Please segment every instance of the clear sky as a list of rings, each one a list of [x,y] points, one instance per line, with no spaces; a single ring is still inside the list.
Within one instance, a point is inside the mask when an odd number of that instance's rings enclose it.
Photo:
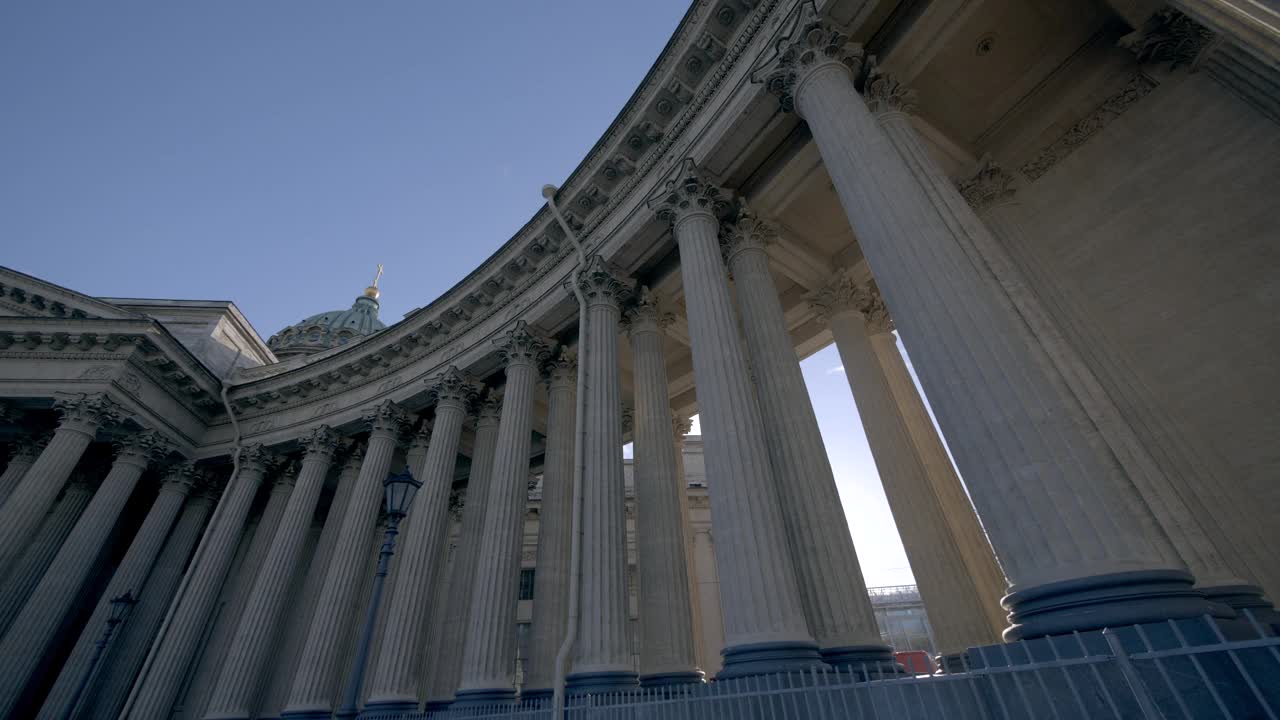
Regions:
[[[359,3],[310,0],[199,2],[25,2],[0,3],[0,263],[91,295],[234,300],[264,337],[310,314],[347,306],[384,263],[382,319],[390,323],[445,291],[505,242],[541,206],[540,185],[562,182],[611,122],[658,55],[688,6],[687,0],[651,0],[641,5],[595,0]],[[834,347],[803,363],[869,585],[912,581]]]

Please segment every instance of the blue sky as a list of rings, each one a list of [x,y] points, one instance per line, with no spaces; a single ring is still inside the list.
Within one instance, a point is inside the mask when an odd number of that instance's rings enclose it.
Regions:
[[[91,295],[234,300],[264,337],[308,315],[348,305],[384,263],[382,319],[391,323],[453,285],[514,233],[541,206],[540,185],[562,182],[612,120],[662,49],[688,6],[687,0],[651,0],[643,5],[586,1],[465,3],[427,2],[366,3],[274,0],[270,2],[139,3],[8,2],[0,10],[0,263]],[[911,577],[834,347],[806,360],[805,373],[869,584],[909,583]]]

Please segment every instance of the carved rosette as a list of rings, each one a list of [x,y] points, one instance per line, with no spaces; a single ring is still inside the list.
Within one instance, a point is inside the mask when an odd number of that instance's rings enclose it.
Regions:
[[[625,317],[625,325],[629,333],[634,334],[644,332],[656,332],[665,327],[674,321],[674,314],[663,311],[666,304],[665,300],[647,286],[641,286],[633,302],[628,308]]]
[[[240,457],[240,471],[262,474],[266,473],[279,464],[279,458],[260,444],[253,444],[241,448]]]
[[[544,377],[549,387],[576,387],[577,375],[577,354],[576,349],[564,347],[544,364]]]
[[[443,406],[453,406],[465,411],[468,406],[475,401],[479,391],[475,383],[455,366],[450,366],[444,373],[430,381],[429,395],[435,400],[438,409]]]
[[[192,492],[205,478],[204,473],[199,469],[194,461],[184,461],[172,465],[166,470],[163,480],[163,487],[170,490],[175,491],[185,496]]]
[[[477,402],[477,414],[478,422],[483,423],[488,422],[496,425],[500,420],[503,397],[500,390],[494,388],[490,388],[485,391],[483,397]]]
[[[173,448],[169,441],[157,432],[153,430],[146,430],[120,438],[114,444],[116,453],[115,462],[133,464],[143,468],[155,463],[163,462]]]
[[[371,435],[383,435],[398,439],[408,424],[409,420],[407,413],[399,406],[388,400],[365,412],[362,418],[363,422],[368,426]]]
[[[103,393],[89,395],[82,394],[74,397],[62,397],[55,400],[54,408],[60,415],[59,429],[67,428],[91,435],[95,435],[99,428],[120,422],[120,408]]]
[[[628,278],[618,269],[603,259],[602,255],[596,254],[588,259],[585,267],[577,273],[576,282],[586,301],[588,306],[603,305],[616,309],[620,307],[621,303],[631,296],[635,281]]]
[[[659,218],[673,224],[691,215],[703,213],[719,218],[730,206],[728,194],[719,187],[706,180],[691,158],[686,158],[674,174],[648,202],[649,207],[656,212]]]
[[[989,156],[983,156],[974,177],[958,182],[958,190],[970,206],[978,213],[1003,202],[1011,201],[1015,194],[1014,177],[1005,171]]]
[[[692,428],[692,418],[684,415],[673,410],[671,414],[672,429],[674,438],[679,441],[689,434]]]
[[[864,49],[836,26],[818,16],[811,3],[804,3],[798,7],[789,32],[784,32],[776,42],[774,53],[752,71],[752,82],[764,83],[768,92],[778,97],[783,112],[795,112],[797,88],[812,72],[823,66],[840,66],[854,79],[861,73],[865,57]]]
[[[330,461],[338,449],[338,436],[328,425],[322,425],[313,429],[304,437],[300,443],[307,459],[315,458]]]
[[[550,343],[543,338],[529,331],[526,321],[520,320],[506,333],[505,337],[495,341],[500,355],[508,367],[521,364],[531,365],[536,367],[550,355]]]
[[[875,62],[873,57],[863,87],[863,97],[870,111],[877,116],[895,112],[910,113],[915,111],[917,99],[917,92],[901,84],[895,76],[882,70]]]
[[[721,228],[720,238],[724,259],[727,265],[738,254],[749,251],[766,252],[767,246],[777,238],[777,230],[771,223],[761,220],[745,206],[740,206],[736,218],[723,224]]]

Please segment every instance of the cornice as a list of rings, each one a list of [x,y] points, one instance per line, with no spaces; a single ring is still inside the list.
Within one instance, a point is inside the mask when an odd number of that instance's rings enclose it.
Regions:
[[[140,315],[115,306],[109,303],[96,299],[4,266],[0,266],[0,303],[25,314],[42,317],[78,319],[97,318],[120,319],[141,319]]]

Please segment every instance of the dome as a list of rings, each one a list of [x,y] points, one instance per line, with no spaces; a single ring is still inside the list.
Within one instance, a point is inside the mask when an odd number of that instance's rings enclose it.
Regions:
[[[268,340],[268,345],[278,358],[283,359],[300,355],[309,355],[346,344],[377,332],[386,327],[378,318],[379,305],[377,288],[372,286],[357,298],[349,309],[319,313],[281,330]]]

